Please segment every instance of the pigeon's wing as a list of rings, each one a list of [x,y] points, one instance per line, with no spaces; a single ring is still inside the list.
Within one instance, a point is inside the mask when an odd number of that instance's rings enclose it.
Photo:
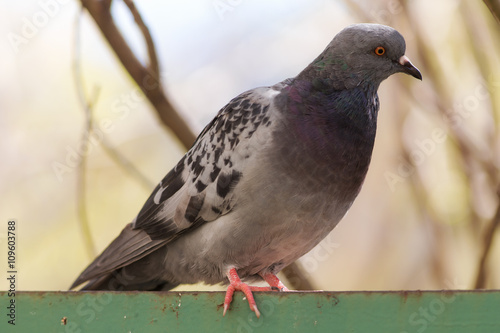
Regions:
[[[238,96],[225,106],[199,136],[189,151],[165,177],[154,190],[132,224],[128,225],[110,245],[80,276],[75,282],[72,288],[84,282],[110,273],[119,268],[130,264],[140,259],[188,231],[229,212],[234,206],[236,198],[233,190],[238,183],[242,179],[247,160],[262,144],[257,137],[270,124],[269,109],[274,96],[279,93],[279,85],[272,87],[253,89]]]
[[[258,88],[239,95],[225,106],[206,128],[202,132],[192,147],[169,174],[163,179],[148,199],[134,222],[134,228],[144,230],[153,240],[165,240],[169,241],[187,231],[227,213],[234,207],[235,195],[233,190],[242,178],[247,158],[260,147],[255,142],[256,131],[264,129],[269,122],[268,110],[272,100],[265,92],[273,88]]]
[[[90,264],[80,275],[75,281],[70,288],[71,290],[84,282],[90,280],[112,273],[116,269],[126,266],[144,257],[164,245],[166,241],[158,240],[152,241],[145,231],[138,229],[133,230],[131,222],[125,227],[117,238]]]

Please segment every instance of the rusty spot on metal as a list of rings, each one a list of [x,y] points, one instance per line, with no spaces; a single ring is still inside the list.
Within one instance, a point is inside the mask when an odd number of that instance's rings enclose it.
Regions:
[[[33,291],[28,292],[23,292],[23,294],[28,294],[34,299],[43,299],[48,292],[40,291]],[[63,292],[54,292],[52,293],[59,294],[63,294]]]
[[[418,298],[422,297],[423,293],[421,290],[410,291],[404,290],[402,291],[397,291],[397,295],[398,293],[400,295],[402,300],[403,300],[403,303],[406,303],[408,299],[408,297],[412,296]]]
[[[67,323],[67,317],[63,317],[61,320],[61,325],[66,325]]]
[[[408,291],[402,291],[400,294],[403,300],[403,303],[406,303],[408,298]]]
[[[221,307],[222,309],[224,305],[224,303],[221,303],[217,305],[217,311],[220,311]]]
[[[455,290],[441,290],[441,294],[442,292],[445,296],[449,297],[450,296],[455,296]]]

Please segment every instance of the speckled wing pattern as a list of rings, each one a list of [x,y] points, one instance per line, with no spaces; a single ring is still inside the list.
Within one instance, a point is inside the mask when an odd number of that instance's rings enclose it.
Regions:
[[[130,264],[154,251],[188,231],[200,225],[214,220],[218,217],[228,213],[236,204],[234,189],[243,176],[247,160],[259,145],[252,139],[257,131],[265,130],[271,123],[268,113],[273,97],[280,91],[274,90],[276,86],[254,89],[241,94],[229,102],[203,130],[191,148],[178,163],[164,178],[154,190],[133,222],[120,235],[81,275],[74,285],[108,274],[114,270]]]
[[[267,113],[271,100],[266,101],[257,93],[264,88],[260,88],[249,91],[238,96],[225,106],[200,135],[193,146],[179,162],[174,169],[169,172],[153,192],[138,215],[134,223],[134,228],[145,230],[152,240],[163,239],[167,240],[177,236],[184,231],[215,219],[231,210],[235,205],[233,189],[241,179],[245,165],[245,161],[252,153],[252,146],[249,142],[258,128],[268,126],[270,122]]]

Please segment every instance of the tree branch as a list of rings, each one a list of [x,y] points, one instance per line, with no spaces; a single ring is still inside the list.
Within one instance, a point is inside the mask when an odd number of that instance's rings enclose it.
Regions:
[[[500,226],[500,186],[497,190],[498,205],[496,212],[494,216],[487,227],[484,238],[482,253],[479,263],[476,279],[475,285],[474,289],[482,289],[486,288],[487,262],[493,242],[494,236],[496,231]]]
[[[483,0],[483,1],[490,11],[492,15],[500,25],[500,1],[498,0]]]
[[[131,0],[124,0],[124,2],[128,7],[132,14],[136,23],[140,29],[142,33],[147,46],[148,54],[149,58],[149,62],[148,66],[149,72],[153,74],[156,80],[160,83],[159,66],[155,46],[151,35],[149,31],[137,9],[133,1]]]
[[[146,26],[140,16],[132,0],[125,1],[141,30],[148,46],[149,59],[147,68],[144,67],[137,58],[127,43],[116,25],[110,11],[110,1],[106,3],[98,0],[81,0],[82,6],[87,10],[98,26],[102,34],[109,44],[122,64],[153,106],[162,123],[170,129],[179,139],[186,149],[190,148],[196,137],[192,131],[184,120],[173,107],[164,93],[159,79],[157,58],[152,39]]]
[[[99,88],[95,86],[92,98],[86,97],[83,85],[83,80],[81,72],[80,53],[80,15],[78,15],[75,24],[75,40],[73,60],[73,75],[78,96],[84,112],[85,120],[85,127],[82,133],[81,143],[89,144],[89,138],[93,125],[93,120],[92,113],[93,105],[97,99]],[[77,211],[78,219],[82,234],[86,252],[89,258],[93,258],[96,252],[90,229],[87,212],[86,193],[86,154],[82,154],[80,162],[78,166],[77,183],[76,189],[77,193]]]

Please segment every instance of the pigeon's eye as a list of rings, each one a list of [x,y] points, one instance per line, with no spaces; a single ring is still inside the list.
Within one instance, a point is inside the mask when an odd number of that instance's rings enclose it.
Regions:
[[[384,47],[380,46],[378,46],[374,51],[376,55],[380,56],[384,55],[386,51]]]

